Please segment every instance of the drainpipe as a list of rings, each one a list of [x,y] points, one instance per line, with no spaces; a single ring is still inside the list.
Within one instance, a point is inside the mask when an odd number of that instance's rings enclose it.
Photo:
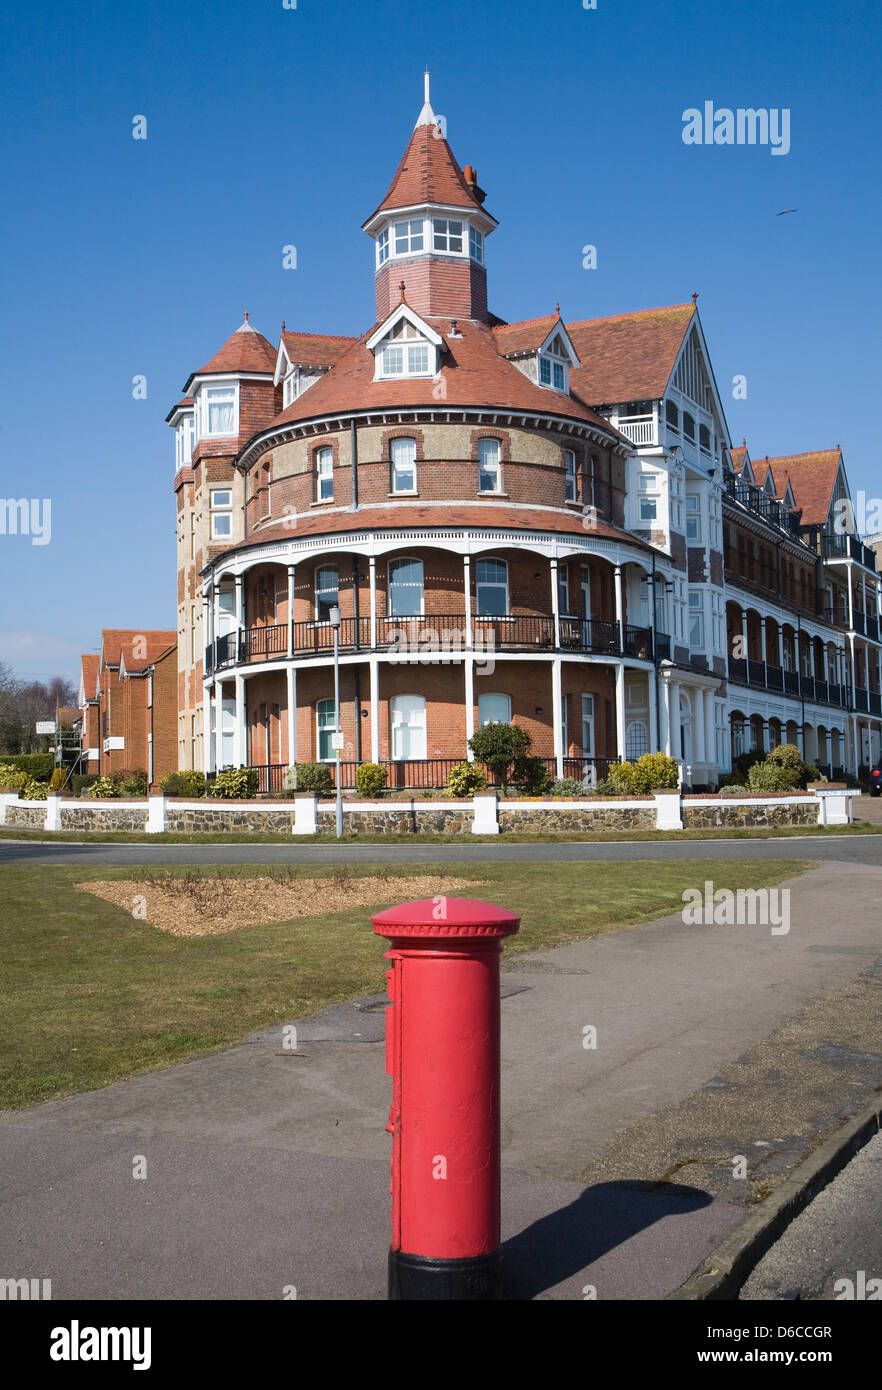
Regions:
[[[351,453],[352,493],[352,509],[357,510],[359,506],[358,491],[358,454],[357,425],[354,417],[351,422]]]

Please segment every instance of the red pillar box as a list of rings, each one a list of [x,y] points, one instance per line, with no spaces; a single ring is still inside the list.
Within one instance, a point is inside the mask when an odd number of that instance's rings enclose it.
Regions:
[[[393,1098],[388,1127],[392,1134],[392,1242],[389,1260],[389,1298],[395,1300],[484,1300],[501,1298],[500,1205],[500,962],[503,938],[517,931],[521,918],[509,911],[475,900],[440,897],[397,906],[372,917],[375,932],[391,939],[386,1044],[387,1071],[393,1078]]]

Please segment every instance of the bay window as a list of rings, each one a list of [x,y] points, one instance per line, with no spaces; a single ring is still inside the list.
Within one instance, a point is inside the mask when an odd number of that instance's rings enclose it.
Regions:
[[[237,388],[235,383],[221,386],[202,387],[200,394],[201,418],[201,435],[210,437],[235,435],[238,431]]]
[[[440,218],[433,218],[433,249],[436,251],[463,254],[463,221]]]

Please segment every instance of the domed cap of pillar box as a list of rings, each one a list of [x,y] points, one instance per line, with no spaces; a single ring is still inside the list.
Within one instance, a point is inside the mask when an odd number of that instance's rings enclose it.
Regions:
[[[480,901],[440,895],[434,898],[419,900],[388,909],[372,917],[375,933],[390,938],[470,938],[498,940],[517,932],[521,921],[520,916],[500,907]]]

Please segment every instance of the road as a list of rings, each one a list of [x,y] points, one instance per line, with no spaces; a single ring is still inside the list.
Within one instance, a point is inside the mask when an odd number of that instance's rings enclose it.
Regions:
[[[831,1301],[835,1300],[882,1301],[882,1135],[877,1135],[793,1222],[752,1273],[741,1292],[741,1300],[774,1300],[798,1298],[803,1301]]]
[[[619,862],[666,859],[704,859],[841,861],[874,866],[882,865],[882,834],[862,835],[799,836],[764,839],[517,843],[469,843],[363,844],[350,842],[339,846],[327,844],[159,844],[155,845],[99,843],[0,841],[0,867],[5,864],[57,865],[78,864],[101,866],[176,865],[293,864],[297,865],[453,863],[494,862]]]

